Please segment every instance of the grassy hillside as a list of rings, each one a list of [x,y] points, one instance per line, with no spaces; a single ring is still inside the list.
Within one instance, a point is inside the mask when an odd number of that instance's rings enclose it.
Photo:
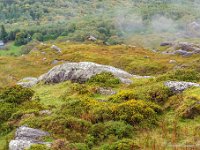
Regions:
[[[1,73],[0,74],[1,80],[0,84],[1,86],[13,83],[25,77],[30,76],[37,77],[45,72],[49,69],[54,66],[52,61],[57,60],[61,63],[64,61],[80,62],[81,61],[89,61],[98,63],[102,64],[111,65],[125,70],[133,74],[144,75],[153,75],[153,76],[165,73],[172,71],[174,67],[182,66],[185,68],[198,70],[198,60],[199,60],[198,56],[188,57],[190,58],[184,58],[177,56],[173,56],[163,55],[146,50],[141,47],[138,47],[122,45],[109,46],[92,44],[80,44],[65,42],[57,42],[56,45],[62,49],[61,55],[51,48],[52,44],[49,43],[45,44],[37,44],[32,47],[30,54],[18,57],[1,57],[0,60]],[[169,63],[169,61],[174,59],[178,62],[174,64]]]
[[[150,75],[156,77],[151,79],[133,79],[133,84],[129,85],[119,84],[108,85],[100,82],[90,82],[83,84],[65,82],[53,85],[48,85],[40,84],[32,88],[34,95],[31,100],[23,99],[17,102],[18,105],[7,103],[0,107],[0,113],[4,113],[4,108],[6,108],[6,114],[2,115],[0,127],[1,133],[0,138],[1,148],[6,149],[6,142],[13,138],[13,134],[17,126],[25,124],[31,127],[42,129],[51,133],[51,137],[47,141],[53,142],[53,149],[58,149],[59,143],[63,143],[65,148],[74,149],[92,149],[96,150],[109,149],[114,150],[116,149],[127,150],[131,147],[135,149],[173,149],[176,147],[182,150],[191,145],[197,148],[197,142],[200,137],[197,131],[200,123],[199,112],[195,110],[195,116],[192,118],[190,112],[185,111],[189,108],[199,99],[199,88],[192,88],[181,94],[173,95],[167,88],[163,86],[163,82],[169,80],[200,82],[199,65],[199,59],[198,55],[190,57],[171,56],[158,54],[136,46],[117,45],[113,46],[98,45],[89,43],[82,44],[65,42],[53,42],[62,49],[62,53],[57,53],[51,49],[52,43],[47,43],[37,44],[28,55],[17,57],[1,57],[0,62],[1,73],[0,74],[1,97],[3,97],[6,87],[14,85],[17,81],[24,77],[31,76],[37,77],[46,72],[54,66],[67,61],[79,62],[80,61],[90,61],[113,66],[129,71],[130,73],[142,75]],[[98,93],[97,88],[110,86],[118,93],[111,96]],[[51,111],[51,115],[41,115],[40,110],[47,110]],[[56,64],[51,64],[55,60],[61,61]],[[169,63],[170,60],[176,60],[176,63]],[[7,101],[10,94],[6,93]],[[24,92],[16,92],[19,94]]]
[[[200,83],[200,61],[199,54],[194,54],[190,56],[184,56],[161,54],[167,47],[161,47],[160,43],[164,41],[175,42],[183,41],[199,43],[200,31],[200,22],[199,18],[200,2],[196,0],[107,0],[1,0],[0,5],[0,40],[4,41],[6,45],[0,52],[0,150],[7,150],[9,141],[13,139],[17,128],[23,125],[49,132],[50,136],[41,140],[52,143],[51,148],[39,145],[35,145],[27,150],[157,150],[199,150],[200,135],[199,130],[200,126],[200,88],[196,87],[189,88],[182,93],[174,93],[163,84],[167,81],[182,81]],[[110,65],[124,70],[134,75],[151,76],[151,78],[132,79],[132,84],[128,85],[124,84],[111,74],[105,73],[94,76],[88,81],[82,84],[67,81],[55,84],[48,84],[40,83],[30,88],[23,88],[15,83],[26,77],[39,77],[53,67],[66,62],[94,62],[99,64]],[[104,94],[99,90],[103,88],[116,94],[110,95]],[[62,53],[56,52],[55,47],[61,48]],[[93,40],[89,40],[92,36]],[[157,52],[151,50],[159,50]]]

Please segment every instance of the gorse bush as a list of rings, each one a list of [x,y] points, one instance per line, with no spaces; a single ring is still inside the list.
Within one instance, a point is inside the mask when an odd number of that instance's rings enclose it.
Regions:
[[[142,122],[147,122],[151,124],[152,124],[156,123],[157,117],[157,113],[161,112],[161,108],[155,104],[146,102],[141,100],[131,100],[126,102],[118,104],[115,108],[114,112],[115,112],[114,118],[117,120],[123,120],[129,123],[129,124],[136,125],[141,123]]]
[[[120,84],[120,80],[117,78],[111,73],[107,72],[102,72],[104,73],[101,73],[91,77],[88,81],[88,83],[92,84],[96,84],[104,87],[113,87],[119,84]]]
[[[118,102],[116,103],[127,101],[133,99],[135,99],[137,96],[135,92],[130,90],[123,90],[121,91],[116,94],[109,97],[109,101],[114,102]]]
[[[147,121],[152,122],[150,123],[156,122],[157,113],[158,113],[162,112],[161,108],[157,105],[153,103],[140,100],[130,100],[126,102],[119,103],[105,103],[99,102],[95,100],[88,100],[81,99],[83,100],[72,100],[63,105],[61,110],[60,113],[65,114],[73,115],[77,117],[83,117],[88,120],[92,121],[93,123],[109,121],[113,120],[120,120],[125,121],[130,124],[135,125],[142,122],[143,121]]]
[[[4,101],[5,102],[17,104],[20,104],[26,101],[32,100],[31,99],[34,94],[34,91],[30,89],[21,87],[21,86],[16,85],[16,86],[9,87],[3,90],[0,95],[0,100]]]
[[[90,92],[87,86],[88,85],[75,83],[71,86],[71,91],[72,93],[83,94],[81,95],[85,94],[89,94]]]

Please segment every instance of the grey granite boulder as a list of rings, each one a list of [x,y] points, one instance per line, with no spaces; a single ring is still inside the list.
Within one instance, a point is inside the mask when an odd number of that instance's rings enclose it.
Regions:
[[[23,86],[21,87],[25,87],[28,88],[33,86],[37,84],[38,83],[38,79],[33,77],[28,77],[26,78],[25,78],[19,81],[17,84]]]
[[[164,83],[166,87],[167,85],[168,89],[169,87],[170,89],[173,93],[179,93],[191,87],[200,87],[200,84],[189,82],[185,82],[181,81],[183,82],[179,81],[168,81]]]
[[[23,126],[22,126],[18,128],[15,134],[15,139],[10,141],[9,146],[9,150],[23,150],[29,148],[31,145],[36,144],[42,144],[49,145],[49,143],[43,142],[41,138],[47,136],[49,136],[49,133],[36,129],[31,128]]]
[[[39,81],[42,81],[46,83],[57,83],[62,82],[67,80],[71,80],[73,82],[83,83],[85,82],[93,76],[100,73],[105,72],[109,72],[113,74],[116,77],[120,79],[122,83],[128,84],[132,83],[131,78],[134,76],[122,70],[111,66],[96,64],[97,63],[87,62],[73,63],[69,62],[71,63],[65,63],[61,65],[56,66],[50,70],[50,71],[43,75],[39,77]]]

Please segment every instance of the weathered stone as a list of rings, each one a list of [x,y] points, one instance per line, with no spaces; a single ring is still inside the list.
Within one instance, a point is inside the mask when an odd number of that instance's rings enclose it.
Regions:
[[[110,88],[101,88],[103,87],[100,88],[97,90],[99,94],[106,95],[112,95],[116,94],[116,91],[115,91]]]
[[[63,52],[60,50],[62,49],[55,45],[52,45],[51,48],[52,49],[58,52],[59,53]]]
[[[43,142],[41,139],[42,137],[49,136],[49,133],[36,129],[30,128],[28,127],[22,126],[18,128],[15,134],[15,139],[10,141],[9,146],[9,150],[23,150],[29,148],[31,145],[36,144],[42,144],[49,145],[49,143]]]
[[[191,87],[200,87],[200,84],[189,82],[185,82],[181,81],[183,82],[179,81],[169,81],[164,83],[166,87],[167,85],[168,89],[169,87],[171,91],[175,93],[179,93]]]
[[[91,35],[88,37],[88,40],[92,41],[96,41],[97,39],[97,38]]]
[[[100,73],[105,72],[109,72],[113,74],[116,77],[120,79],[122,83],[124,83],[128,84],[132,83],[131,78],[134,76],[122,70],[111,66],[103,65],[98,64],[90,62],[81,62],[79,63],[65,63],[61,65],[56,66],[53,68],[47,73],[39,77],[39,81],[43,81],[46,83],[57,83],[62,82],[67,80],[71,80],[73,82],[83,83],[85,82],[93,76]]]
[[[159,45],[162,46],[172,46],[172,43],[170,42],[163,42]]]
[[[18,85],[22,85],[20,86],[24,87],[28,88],[33,86],[37,84],[38,83],[38,79],[33,77],[29,77],[25,78],[21,80],[16,84]]]
[[[52,112],[49,110],[43,110],[38,113],[41,115],[51,115]]]
[[[176,63],[176,60],[170,60],[169,63],[172,64]]]
[[[177,50],[173,53],[176,54],[178,54],[184,56],[190,56],[194,53],[192,52],[188,52],[185,50],[183,50],[179,49],[181,50]]]

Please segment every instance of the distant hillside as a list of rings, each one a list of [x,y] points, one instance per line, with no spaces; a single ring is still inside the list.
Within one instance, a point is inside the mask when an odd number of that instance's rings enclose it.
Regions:
[[[151,35],[156,38],[160,39],[168,39],[168,37],[177,38],[177,33],[181,33],[185,31],[187,24],[196,21],[198,22],[200,15],[198,10],[200,5],[198,1],[176,0],[177,1],[161,0],[126,0],[122,1],[108,0],[100,1],[102,0],[48,0],[17,0],[9,1],[5,0],[0,2],[0,21],[5,27],[8,33],[6,40],[17,40],[16,44],[21,45],[25,44],[31,40],[35,39],[41,41],[45,41],[61,37],[65,40],[69,40],[81,42],[85,41],[89,35],[93,35],[101,42],[109,44],[130,43],[136,39],[135,36],[142,36],[143,44],[149,45],[143,35]],[[170,34],[163,38],[160,34]],[[159,42],[155,38],[154,41]],[[139,41],[140,45],[141,41]]]

